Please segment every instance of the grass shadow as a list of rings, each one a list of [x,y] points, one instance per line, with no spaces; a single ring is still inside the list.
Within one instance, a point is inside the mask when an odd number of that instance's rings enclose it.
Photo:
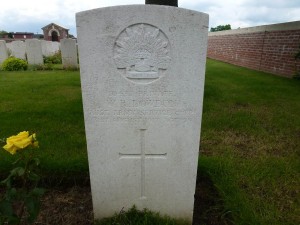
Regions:
[[[218,192],[208,173],[200,168],[199,167],[197,175],[197,181],[195,193],[194,210],[193,221],[193,225],[232,225],[232,219],[230,214],[226,213],[223,200]]]

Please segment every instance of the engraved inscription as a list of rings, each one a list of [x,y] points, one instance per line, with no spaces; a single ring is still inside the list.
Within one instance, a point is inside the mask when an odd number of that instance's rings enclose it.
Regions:
[[[171,122],[182,121],[191,121],[195,119],[199,113],[197,109],[192,105],[189,104],[189,99],[186,99],[184,96],[178,95],[167,84],[164,80],[153,85],[135,85],[133,86],[129,83],[122,86],[118,84],[118,79],[115,77],[111,77],[104,82],[104,94],[100,103],[97,99],[93,99],[93,105],[91,103],[90,116],[100,123],[139,123],[143,120],[167,121]]]
[[[114,85],[107,84],[105,87],[106,96],[105,94],[105,102],[107,106],[122,108],[173,108],[178,106],[178,98],[173,91],[167,88],[162,85],[157,86],[147,85],[140,85],[133,88],[122,88],[116,89]]]
[[[106,109],[90,111],[89,116],[93,118],[97,121],[101,123],[110,123],[114,122],[121,123],[140,123],[141,121],[148,120],[154,121],[155,120],[174,121],[174,122],[179,120],[182,121],[192,121],[197,115],[196,110],[192,108],[191,109],[177,108],[179,109],[169,108],[167,109],[155,109],[157,110],[148,109],[142,110],[144,109],[122,109],[118,110]]]
[[[137,158],[141,160],[141,199],[146,199],[146,195],[145,178],[145,161],[147,158],[151,158],[166,159],[167,153],[157,154],[148,154],[146,153],[145,144],[145,135],[146,129],[140,129],[140,145],[141,153],[139,154],[133,154],[135,153],[129,154],[119,153],[120,159],[126,158],[129,159],[133,159]]]
[[[164,33],[158,28],[148,24],[137,24],[130,26],[123,30],[117,39],[114,48],[114,59],[117,67],[124,77],[138,83],[149,83],[159,78],[167,69],[171,59],[169,55],[170,53],[170,45],[168,39]]]

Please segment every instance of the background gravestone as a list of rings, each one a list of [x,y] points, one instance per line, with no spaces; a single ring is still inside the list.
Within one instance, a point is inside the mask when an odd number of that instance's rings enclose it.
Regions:
[[[6,46],[8,50],[10,56],[11,52],[12,46],[11,48],[12,44],[11,42],[7,43],[6,42]]]
[[[80,58],[81,80],[89,162],[94,213],[96,218],[106,217],[135,205],[140,209],[147,208],[174,217],[192,220],[200,135],[208,29],[208,15],[194,11],[173,7],[149,5],[135,5],[131,6],[120,6],[104,8],[78,13],[76,17]]]
[[[25,51],[26,53],[26,47],[24,42],[22,41],[13,41],[12,43],[11,41],[10,49],[11,47],[10,51],[11,49],[11,55],[17,58],[23,59],[26,60]]]
[[[8,58],[8,49],[7,49],[5,41],[1,40],[0,41],[0,65],[2,64],[4,60]]]
[[[45,56],[49,56],[53,55],[59,51],[59,42],[55,42],[49,41],[41,40],[42,50],[43,55]]]
[[[52,46],[52,42],[51,41],[41,40],[42,52],[43,56],[49,56],[53,55],[52,51],[51,50]]]
[[[26,47],[27,58],[28,64],[33,65],[38,65],[43,64],[43,58],[41,42],[39,40],[35,39],[29,39],[25,41]]]
[[[72,39],[62,39],[60,43],[62,59],[62,63],[64,68],[78,68],[78,61],[77,50],[76,41]]]
[[[52,45],[51,50],[51,51],[56,53],[57,52],[60,50],[60,43],[58,42],[51,42]]]

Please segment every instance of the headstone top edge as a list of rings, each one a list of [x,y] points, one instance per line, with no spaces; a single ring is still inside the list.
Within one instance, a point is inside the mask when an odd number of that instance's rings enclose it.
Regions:
[[[158,8],[162,9],[164,8],[169,10],[180,11],[188,13],[201,14],[204,16],[210,17],[209,16],[209,14],[202,12],[184,8],[178,7],[161,5],[143,4],[132,4],[130,5],[123,5],[111,6],[99,8],[92,9],[78,12],[75,14],[76,18],[89,14],[103,11],[104,10],[115,10],[121,8],[125,10],[128,9],[135,9],[133,8],[140,9],[144,8],[153,9],[158,9]]]
[[[36,38],[31,38],[33,39],[26,39],[25,42],[32,41],[40,41],[40,40]]]

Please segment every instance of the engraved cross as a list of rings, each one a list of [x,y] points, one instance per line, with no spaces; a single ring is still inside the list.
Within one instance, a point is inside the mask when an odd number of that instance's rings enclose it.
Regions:
[[[145,135],[146,129],[140,129],[140,145],[141,153],[139,154],[135,154],[133,153],[129,154],[119,153],[120,159],[125,159],[123,158],[130,159],[140,159],[141,161],[141,199],[146,199],[145,192],[145,163],[146,159],[151,158],[162,159],[166,159],[167,153],[157,154],[147,154],[145,148]]]

